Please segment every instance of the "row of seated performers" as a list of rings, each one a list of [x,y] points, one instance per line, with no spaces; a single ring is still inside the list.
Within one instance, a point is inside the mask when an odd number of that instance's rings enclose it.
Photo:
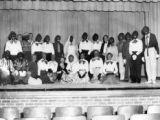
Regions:
[[[14,83],[15,84],[21,83],[28,84],[32,84],[53,83],[57,82],[66,83],[103,83],[111,77],[115,76],[120,72],[120,80],[125,80],[130,81],[130,78],[132,83],[141,83],[141,68],[142,62],[145,62],[148,81],[147,83],[156,83],[156,60],[159,56],[159,49],[157,40],[154,34],[150,33],[149,27],[145,26],[142,30],[143,36],[142,40],[138,38],[138,32],[134,31],[131,35],[128,31],[126,34],[122,33],[119,34],[118,37],[119,42],[115,46],[114,38],[104,34],[103,41],[99,40],[99,35],[95,33],[92,37],[93,41],[88,40],[88,33],[82,33],[82,39],[78,45],[77,45],[75,40],[73,36],[70,36],[63,47],[63,45],[60,41],[62,36],[57,35],[55,38],[55,43],[52,44],[48,35],[45,36],[43,42],[41,42],[42,37],[39,33],[36,37],[34,42],[33,40],[33,34],[29,34],[25,36],[19,35],[12,31],[9,36],[6,44],[5,49],[4,55],[1,61],[1,80],[3,77],[4,80],[2,84]],[[8,77],[4,74],[6,69],[9,71]],[[6,51],[8,56],[10,56],[6,58]],[[10,61],[8,66],[8,60]],[[4,65],[6,61],[6,65]]]

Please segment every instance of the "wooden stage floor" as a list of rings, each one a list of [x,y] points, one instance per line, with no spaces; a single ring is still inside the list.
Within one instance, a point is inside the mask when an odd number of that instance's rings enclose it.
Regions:
[[[105,84],[94,84],[90,83],[86,84],[62,84],[58,83],[50,84],[36,85],[38,86],[32,85],[20,85],[22,84],[16,85],[12,85],[0,86],[0,91],[20,91],[18,90],[25,91],[57,91],[65,91],[69,90],[74,91],[84,90],[88,91],[93,90],[135,90],[140,89],[138,90],[147,89],[160,89],[160,79],[159,81],[158,79],[156,84],[147,84],[144,82],[148,81],[144,78],[143,77],[140,84],[136,83],[132,83],[128,82],[120,81],[117,79],[113,81],[106,81]]]

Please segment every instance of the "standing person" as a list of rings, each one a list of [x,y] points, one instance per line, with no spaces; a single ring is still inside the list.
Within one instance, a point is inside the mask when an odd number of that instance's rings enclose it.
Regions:
[[[66,42],[64,46],[64,54],[66,58],[66,60],[68,60],[68,56],[71,55],[73,55],[75,60],[78,61],[77,54],[78,56],[78,49],[76,43],[76,42],[73,36],[70,36]]]
[[[101,58],[98,50],[95,50],[94,52],[94,56],[90,61],[89,66],[89,70],[91,78],[91,82],[94,83],[100,83],[101,81],[100,82],[101,78],[101,77],[103,70],[103,62],[102,58]]]
[[[105,57],[108,53],[112,53],[113,56],[112,59],[113,60],[117,62],[118,60],[118,51],[117,47],[114,43],[115,41],[113,37],[110,37],[109,40],[108,44],[108,48],[104,50],[106,51],[104,51]]]
[[[37,59],[36,62],[40,60],[42,57],[42,41],[41,43],[42,38],[41,34],[37,34],[37,35],[34,42],[33,43],[31,47],[31,51],[32,55],[35,54]]]
[[[12,84],[12,83],[14,80],[13,76],[14,70],[13,63],[10,57],[10,52],[9,51],[5,51],[3,55],[2,59],[0,59],[0,85]]]
[[[143,45],[142,40],[138,39],[138,32],[136,31],[135,30],[132,34],[132,39],[129,44],[129,53],[131,56],[130,72],[131,82],[134,83],[140,83],[141,81],[141,73],[142,57]]]
[[[92,47],[92,51],[97,50],[100,52],[102,44],[102,41],[99,40],[99,37],[97,33],[96,33],[92,36],[93,42]]]
[[[30,62],[31,62],[32,57],[31,52],[31,46],[33,42],[33,34],[31,33],[27,34],[29,33],[25,34],[22,36],[22,40],[21,45],[22,43],[22,49],[25,56],[29,63]]]
[[[108,35],[104,35],[103,38],[103,42],[101,48],[100,53],[102,56],[103,61],[105,61],[105,56],[104,51],[107,51],[104,49],[107,49],[109,36]]]
[[[48,35],[47,34],[44,38],[42,46],[42,51],[45,56],[45,58],[47,61],[51,61],[52,57],[53,55],[54,57],[55,53],[52,43],[50,41],[50,36]]]
[[[88,41],[88,35],[85,31],[82,35],[82,39],[79,44],[79,53],[84,53],[85,55],[85,57],[89,62],[90,58],[90,54],[92,50],[92,43],[89,39]]]
[[[156,60],[159,56],[159,51],[158,42],[156,36],[152,33],[150,31],[148,26],[144,26],[142,30],[142,32],[144,35],[142,39],[143,40],[144,48],[144,54],[146,69],[148,80],[146,83],[151,83],[155,84],[156,82],[156,76],[157,62]]]
[[[125,43],[125,37],[124,33],[120,33],[118,36],[118,39],[119,41],[117,45],[118,51],[118,60],[119,70],[120,76],[120,80],[124,80],[125,74],[125,70],[124,63],[122,55],[123,46]]]
[[[129,53],[129,44],[132,38],[130,33],[128,31],[125,36],[126,41],[124,45],[123,44],[122,55],[124,60],[125,68],[125,80],[129,82],[130,78],[130,59],[131,57]]]
[[[22,52],[22,47],[20,41],[18,40],[17,39],[16,33],[13,31],[11,31],[8,37],[8,41],[6,43],[5,47],[5,51],[9,51],[11,56],[12,61],[14,61],[16,58],[19,52]]]
[[[61,40],[61,36],[59,35],[58,34],[55,38],[55,42],[53,44],[54,49],[55,53],[55,59],[59,64],[60,62],[61,57],[64,57],[64,49],[63,44],[59,41]]]
[[[102,44],[102,43],[99,39],[99,37],[97,33],[95,33],[92,37],[93,42],[92,43],[92,51],[90,56],[92,59],[93,55],[93,51],[95,50],[98,50],[100,52]],[[100,54],[100,56],[101,56],[101,55]]]
[[[106,56],[106,59],[103,66],[103,83],[108,83],[108,82],[113,84],[115,81],[116,83],[115,79],[116,81],[116,76],[118,72],[117,64],[115,60],[114,62],[112,59],[113,56],[112,53],[108,53]]]

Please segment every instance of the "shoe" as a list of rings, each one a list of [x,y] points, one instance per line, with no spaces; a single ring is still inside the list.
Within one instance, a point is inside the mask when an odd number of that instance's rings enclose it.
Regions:
[[[156,81],[152,81],[153,84],[156,84]]]
[[[150,81],[148,81],[144,83],[148,84],[151,84],[153,82]]]

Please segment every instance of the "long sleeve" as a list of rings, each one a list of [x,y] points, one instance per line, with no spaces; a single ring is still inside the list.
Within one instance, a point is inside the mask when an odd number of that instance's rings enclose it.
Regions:
[[[33,55],[35,51],[34,48],[35,44],[33,43],[31,47],[31,54]]]
[[[22,46],[20,41],[16,41],[18,42],[17,45],[18,49],[17,47],[18,51],[18,52],[22,52]]]
[[[92,66],[93,63],[91,59],[89,65],[89,70],[92,75],[93,73],[93,69],[92,71],[93,68],[93,64]]]
[[[5,47],[5,51],[8,51],[6,50],[10,51],[9,48],[8,42],[7,40]]]
[[[159,48],[157,39],[155,35],[153,33],[153,39],[155,43],[154,42],[154,46],[157,52],[158,55],[159,53]]]
[[[55,51],[53,45],[50,43],[51,51],[53,56],[55,53]]]

